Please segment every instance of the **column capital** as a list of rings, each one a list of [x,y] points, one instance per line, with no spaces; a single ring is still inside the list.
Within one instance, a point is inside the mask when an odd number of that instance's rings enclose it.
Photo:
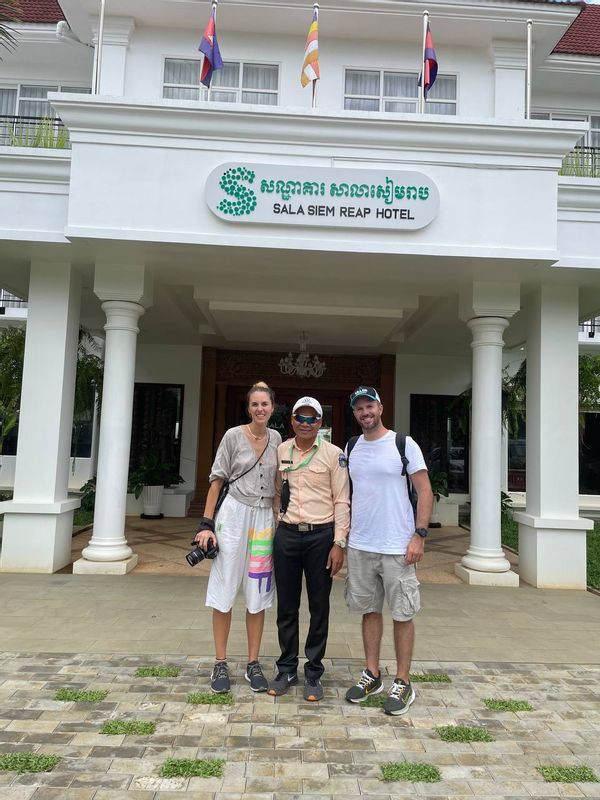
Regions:
[[[145,308],[138,303],[118,300],[110,300],[102,303],[102,308],[108,320],[104,326],[104,331],[115,330],[122,330],[132,332],[136,334],[140,332],[137,323],[141,315],[145,314]]]
[[[490,345],[504,347],[503,334],[504,330],[508,327],[509,321],[503,317],[498,317],[486,316],[484,317],[476,317],[469,320],[467,324],[472,332],[472,337],[471,348]]]

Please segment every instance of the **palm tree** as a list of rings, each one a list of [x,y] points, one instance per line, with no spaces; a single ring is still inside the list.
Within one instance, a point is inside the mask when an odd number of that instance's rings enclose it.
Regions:
[[[19,21],[19,8],[16,0],[0,0],[0,47],[11,51],[16,45],[16,39],[10,27],[5,24]]]

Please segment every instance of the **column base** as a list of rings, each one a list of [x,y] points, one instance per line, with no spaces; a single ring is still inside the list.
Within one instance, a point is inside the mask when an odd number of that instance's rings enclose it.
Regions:
[[[0,572],[35,573],[54,573],[71,563],[72,538],[73,532],[73,509],[79,506],[79,499],[46,504],[24,503],[9,501],[3,504],[4,520],[2,536],[2,547],[0,555]]]
[[[124,575],[132,571],[138,563],[138,555],[134,554],[129,558],[122,561],[104,562],[90,561],[84,558],[79,559],[73,563],[73,574],[116,575]]]
[[[519,575],[511,570],[503,572],[483,572],[465,568],[462,563],[456,563],[454,569],[455,574],[464,582],[469,585],[474,585],[519,588]]]
[[[573,519],[553,519],[533,516],[525,512],[515,512],[513,517],[519,524],[519,567],[521,578],[526,582],[537,588],[545,588],[585,590],[587,586],[586,532],[593,528],[593,521],[581,518]]]

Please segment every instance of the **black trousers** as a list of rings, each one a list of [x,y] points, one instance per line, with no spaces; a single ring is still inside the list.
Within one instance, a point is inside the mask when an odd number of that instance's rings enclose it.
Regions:
[[[299,612],[302,589],[302,579],[305,575],[310,617],[310,624],[305,646],[306,663],[304,668],[306,677],[319,678],[324,670],[322,662],[327,644],[329,621],[329,601],[332,583],[331,570],[326,569],[328,555],[333,545],[334,533],[333,525],[315,532],[299,532],[291,530],[280,524],[275,533],[273,550],[274,568],[278,602],[277,615],[278,633],[281,655],[276,664],[281,673],[292,673],[297,671],[299,657]]]

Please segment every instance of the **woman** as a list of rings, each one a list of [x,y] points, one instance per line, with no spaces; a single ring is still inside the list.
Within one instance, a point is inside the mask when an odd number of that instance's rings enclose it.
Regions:
[[[274,530],[273,509],[277,463],[277,449],[281,441],[280,433],[266,427],[274,410],[274,393],[264,382],[253,385],[247,394],[248,413],[252,422],[228,430],[221,441],[209,477],[210,485],[202,521],[195,539],[205,551],[211,544],[218,544],[219,553],[212,563],[207,592],[206,605],[213,608],[213,631],[216,659],[211,678],[211,690],[218,693],[230,691],[230,680],[227,662],[227,644],[231,621],[231,610],[239,588],[243,585],[246,602],[246,624],[248,644],[248,663],[245,676],[253,692],[261,692],[269,689],[258,659],[264,623],[264,610],[272,606],[274,594],[272,543]],[[215,509],[221,488],[225,482],[230,482],[229,490],[215,518]]]

